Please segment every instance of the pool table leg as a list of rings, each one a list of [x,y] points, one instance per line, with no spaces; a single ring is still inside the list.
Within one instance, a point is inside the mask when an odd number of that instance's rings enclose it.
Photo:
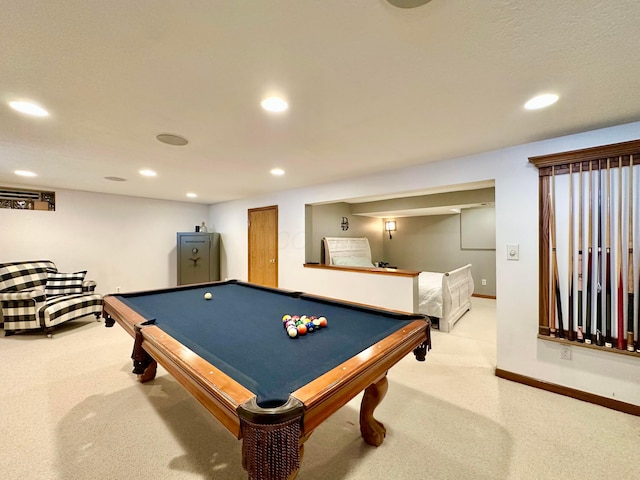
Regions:
[[[157,369],[157,361],[153,360],[144,370],[142,374],[137,374],[137,378],[140,383],[144,383],[154,379],[156,375]]]
[[[157,363],[142,347],[143,338],[140,327],[136,325],[135,330],[134,348],[131,356],[134,366],[133,373],[136,374],[139,382],[144,383],[154,379],[157,371]]]
[[[308,439],[310,436],[312,432],[311,432],[299,438],[299,460],[301,465],[304,453],[304,444]],[[287,477],[287,480],[294,480],[297,476],[299,472],[298,468]]]
[[[377,447],[383,443],[386,433],[386,429],[382,423],[376,420],[373,416],[374,410],[382,401],[388,389],[388,381],[385,373],[383,377],[365,389],[361,405],[360,418],[360,428],[361,434],[366,443]]]

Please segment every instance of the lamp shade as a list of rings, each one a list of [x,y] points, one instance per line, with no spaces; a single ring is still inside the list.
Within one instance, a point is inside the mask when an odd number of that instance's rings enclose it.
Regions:
[[[392,231],[396,231],[396,222],[394,221],[385,221],[385,231],[389,233],[389,239],[392,239],[392,235],[391,233]]]

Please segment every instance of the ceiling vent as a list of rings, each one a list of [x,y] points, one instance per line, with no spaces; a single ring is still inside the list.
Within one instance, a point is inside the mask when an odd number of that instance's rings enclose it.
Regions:
[[[55,192],[47,191],[30,190],[5,187],[0,186],[0,208],[24,210],[34,210],[55,211]]]
[[[432,0],[388,0],[389,3],[399,8],[415,8],[423,5],[427,3]]]

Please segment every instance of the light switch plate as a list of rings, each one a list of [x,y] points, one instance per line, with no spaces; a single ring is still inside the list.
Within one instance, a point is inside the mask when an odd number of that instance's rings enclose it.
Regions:
[[[507,244],[507,260],[515,260],[515,261],[519,260],[519,244]]]

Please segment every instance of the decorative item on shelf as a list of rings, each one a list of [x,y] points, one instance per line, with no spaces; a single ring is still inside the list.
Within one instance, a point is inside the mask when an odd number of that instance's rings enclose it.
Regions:
[[[341,228],[344,232],[345,231],[349,229],[349,223],[348,218],[343,216],[342,219],[341,224]]]
[[[396,222],[394,221],[385,221],[385,231],[389,233],[389,238],[392,239],[392,235],[391,233],[392,231],[396,231]]]
[[[199,231],[203,233],[209,232],[206,226],[204,220],[199,228]]]

